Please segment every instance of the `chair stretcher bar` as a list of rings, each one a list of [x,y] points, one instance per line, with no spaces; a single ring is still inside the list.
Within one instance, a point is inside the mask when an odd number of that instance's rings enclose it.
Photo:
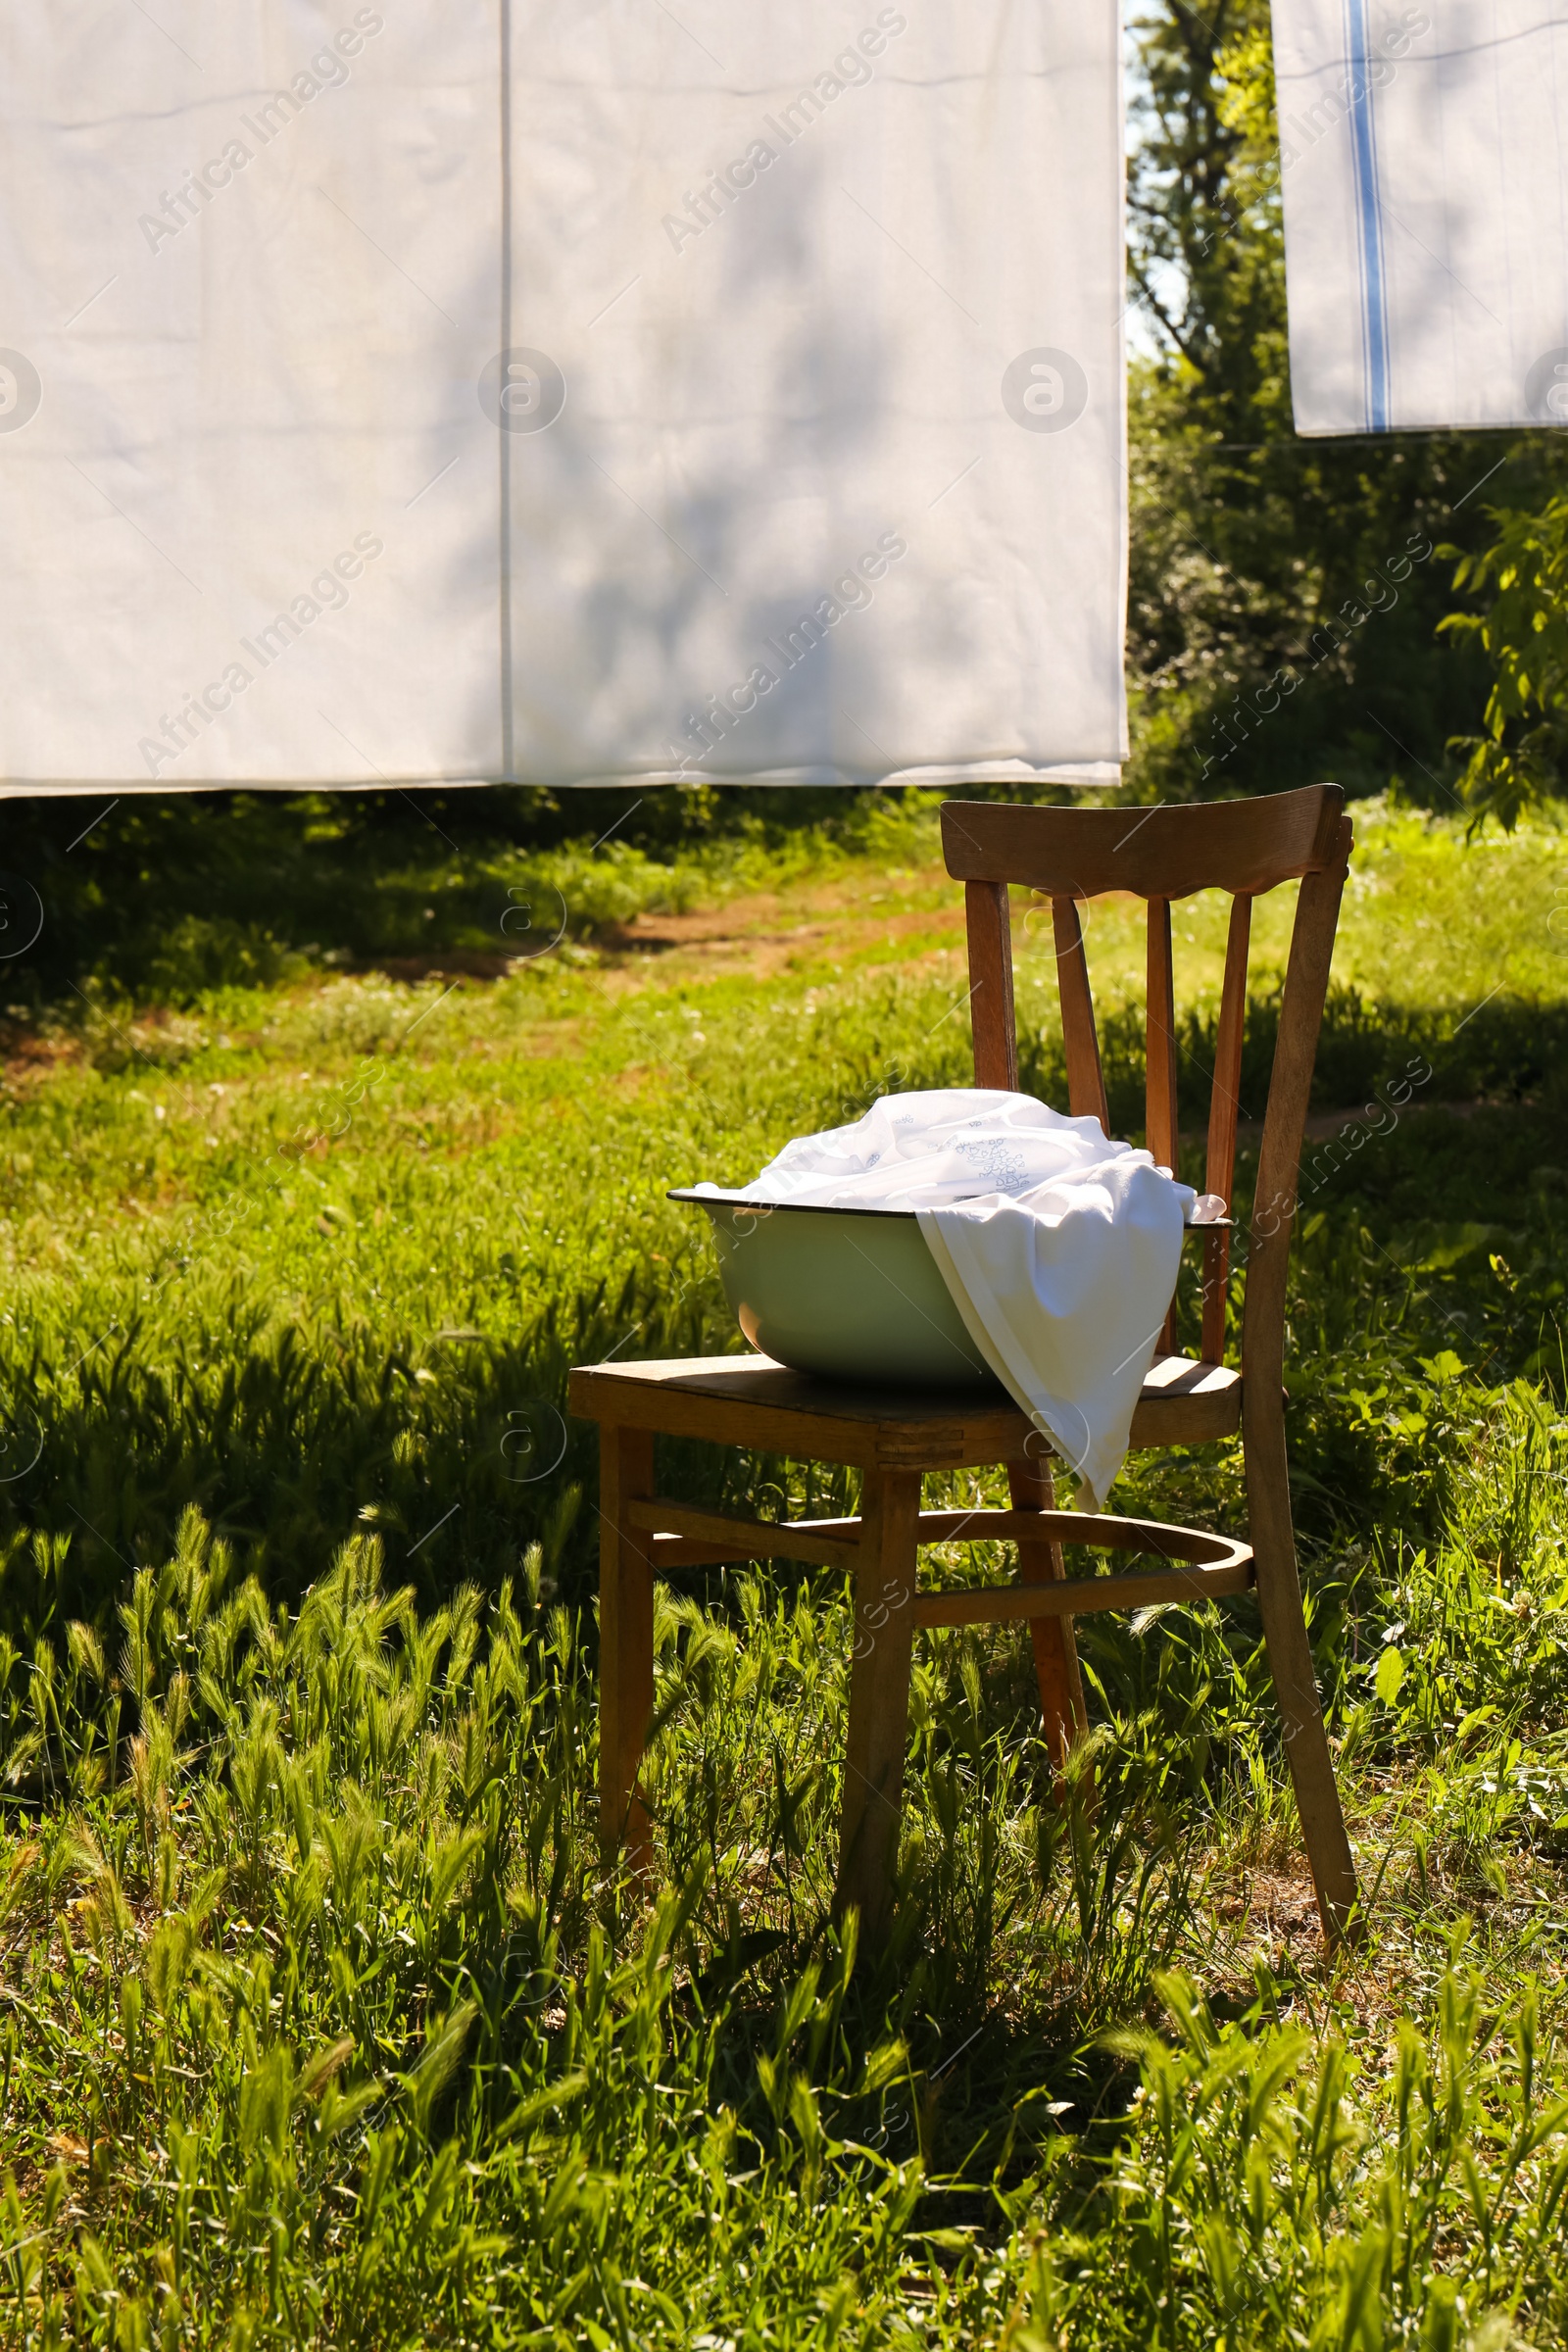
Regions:
[[[995,1541],[1153,1552],[1172,1564],[1168,1569],[1015,1587],[991,1587],[915,1595],[916,1622],[929,1625],[1081,1614],[1167,1601],[1191,1601],[1244,1590],[1253,1582],[1252,1553],[1249,1545],[1211,1533],[1106,1514],[1010,1509],[920,1512],[917,1544]],[[854,1571],[860,1558],[861,1521],[850,1518],[798,1522],[773,1522],[657,1498],[629,1501],[624,1513],[631,1525],[654,1539],[649,1546],[655,1568],[720,1564],[738,1559],[783,1557]]]

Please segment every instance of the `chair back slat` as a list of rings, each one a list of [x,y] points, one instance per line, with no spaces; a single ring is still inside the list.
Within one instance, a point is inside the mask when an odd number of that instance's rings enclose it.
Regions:
[[[1232,901],[1210,1105],[1205,1189],[1231,1202],[1234,1177],[1247,994],[1251,906],[1251,897],[1242,894]],[[1219,1228],[1206,1238],[1202,1302],[1201,1360],[1223,1361],[1229,1271],[1229,1233]]]
[[[1176,1172],[1178,1140],[1175,1006],[1170,906],[1168,899],[1151,899],[1148,913],[1146,1097],[1146,1143],[1156,1163]]]
[[[976,802],[948,803],[941,811],[947,871],[965,882],[976,1084],[1012,1090],[1019,1086],[1008,907],[1008,885],[1028,887],[1051,900],[1070,1113],[1110,1123],[1078,906],[1093,895],[1129,893],[1149,901],[1147,1138],[1157,1163],[1176,1167],[1178,1137],[1171,902],[1210,888],[1223,889],[1232,899],[1208,1128],[1206,1189],[1231,1202],[1234,1179],[1252,897],[1293,879],[1302,880],[1261,1145],[1243,1341],[1244,1368],[1276,1381],[1283,1354],[1285,1272],[1303,1127],[1339,905],[1351,840],[1341,788],[1331,783],[1240,803],[1171,806],[1145,810],[1057,808]],[[1205,1236],[1201,1355],[1206,1362],[1224,1361],[1230,1233],[1221,1227]]]
[[[1071,896],[1055,896],[1052,902],[1060,1005],[1071,1115],[1098,1117],[1108,1136],[1109,1119],[1081,926],[1076,903]]]
[[[1008,894],[1005,882],[969,882],[965,889],[968,961],[976,1086],[1017,1092],[1018,1080]]]
[[[1231,894],[1260,893],[1331,863],[1344,794],[1332,784],[1236,802],[1093,810],[1044,808],[1006,804],[950,803],[941,811],[947,869],[956,879],[1008,881],[1054,896],[1067,894],[1082,900],[1113,891],[1177,900],[1213,887]]]
[[[1157,1164],[1178,1171],[1178,1145],[1175,1014],[1170,902],[1162,898],[1151,898],[1148,910],[1146,1058],[1146,1145]],[[1175,1305],[1174,1298],[1160,1334],[1160,1353],[1175,1351]]]
[[[1342,895],[1352,842],[1351,821],[1341,819],[1333,861],[1303,880],[1294,924],[1256,1173],[1242,1336],[1243,1375],[1256,1388],[1282,1379],[1287,1267],[1297,1207],[1300,1153]]]
[[[1230,1203],[1240,1110],[1240,1090],[1245,1025],[1251,909],[1250,896],[1238,896],[1231,908],[1219,1019],[1208,1132],[1205,1188]]]

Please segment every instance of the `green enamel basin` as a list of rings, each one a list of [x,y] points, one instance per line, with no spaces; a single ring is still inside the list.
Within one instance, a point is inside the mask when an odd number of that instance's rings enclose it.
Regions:
[[[773,1206],[724,1200],[679,1189],[668,1198],[701,1205],[711,1219],[725,1294],[749,1344],[781,1363],[820,1376],[879,1385],[985,1391],[1000,1388],[958,1313],[911,1211]]]
[[[678,1189],[667,1198],[701,1206],[711,1219],[725,1293],[747,1342],[766,1355],[801,1371],[866,1384],[1003,1392],[959,1315],[911,1210],[769,1206]]]

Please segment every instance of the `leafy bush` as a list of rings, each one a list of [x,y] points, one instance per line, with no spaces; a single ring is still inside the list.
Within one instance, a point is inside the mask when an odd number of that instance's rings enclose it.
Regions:
[[[1453,585],[1478,595],[1491,589],[1493,598],[1485,612],[1452,612],[1440,625],[1461,639],[1475,639],[1485,651],[1492,671],[1483,734],[1456,739],[1452,749],[1469,754],[1461,787],[1480,819],[1493,814],[1510,831],[1524,809],[1560,795],[1568,737],[1568,498],[1558,493],[1536,514],[1509,508],[1491,511],[1495,533],[1489,544],[1466,555],[1451,546],[1439,552],[1457,563]]]

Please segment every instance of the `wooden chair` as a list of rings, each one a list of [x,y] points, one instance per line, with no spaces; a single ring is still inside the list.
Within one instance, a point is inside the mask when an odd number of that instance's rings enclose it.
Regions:
[[[1051,899],[1071,1111],[1108,1121],[1078,905],[1105,892],[1130,892],[1148,901],[1147,1143],[1160,1164],[1177,1164],[1177,1101],[1170,904],[1205,888],[1232,897],[1208,1130],[1206,1189],[1231,1200],[1252,899],[1300,877],[1249,1239],[1240,1371],[1224,1364],[1230,1231],[1207,1232],[1199,1354],[1178,1355],[1168,1325],[1136,1408],[1130,1441],[1135,1449],[1243,1436],[1250,1543],[1106,1515],[1057,1512],[1041,1434],[1011,1400],[905,1391],[876,1394],[800,1374],[758,1354],[579,1368],[570,1375],[571,1409],[602,1424],[601,1829],[608,1855],[623,1845],[634,1868],[648,1868],[650,1827],[636,1776],[654,1700],[654,1578],[677,1566],[782,1557],[845,1568],[856,1578],[856,1620],[838,1891],[874,1928],[885,1910],[897,1857],[911,1644],[916,1627],[1007,1618],[1030,1621],[1048,1740],[1059,1764],[1085,1717],[1071,1620],[1089,1611],[1230,1593],[1255,1584],[1291,1771],[1325,1935],[1332,1947],[1350,1924],[1358,1893],[1316,1689],[1298,1574],[1288,1478],[1282,1383],[1286,1271],[1305,1113],[1351,833],[1338,786],[1226,804],[1087,810],[952,802],[941,812],[947,870],[965,883],[976,1085],[1017,1088],[1008,885],[1023,885]],[[858,1467],[863,1476],[859,1518],[785,1524],[695,1508],[659,1496],[653,1468],[656,1433]],[[1015,1543],[1020,1581],[980,1591],[917,1592],[918,1547],[958,1539]],[[1011,1509],[922,1511],[922,1472],[1005,1463]],[[1062,1544],[1161,1554],[1160,1569],[1065,1580]]]

